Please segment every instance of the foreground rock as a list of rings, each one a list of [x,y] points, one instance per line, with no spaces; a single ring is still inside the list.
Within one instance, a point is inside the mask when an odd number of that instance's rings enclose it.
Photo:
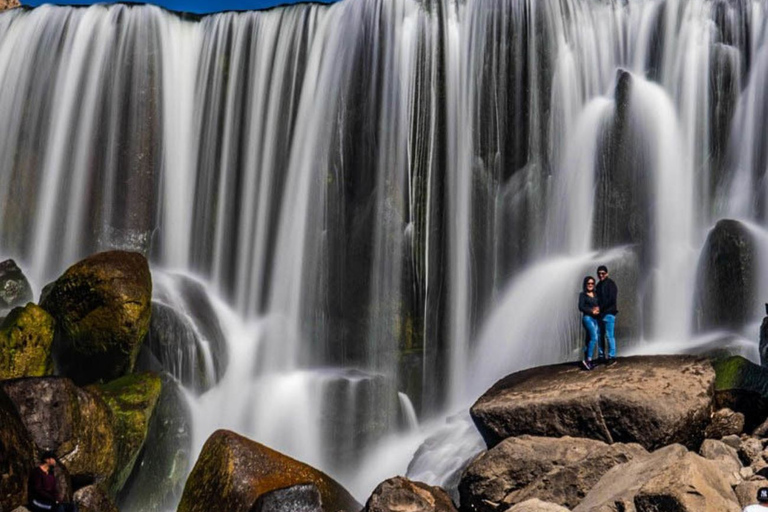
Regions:
[[[13,8],[18,7],[22,4],[17,0],[0,0],[0,11],[1,11]]]
[[[631,510],[638,512],[678,511],[683,512],[740,512],[740,508],[737,499],[726,478],[715,463],[689,451],[681,445],[670,445],[651,454],[617,466],[607,472],[573,512],[601,512]]]
[[[161,392],[162,386],[160,377],[154,374],[146,374],[129,375],[106,384],[90,387],[89,390],[102,398],[111,411],[111,425],[115,434],[116,456],[116,472],[108,483],[110,492],[114,495],[121,489],[131,472],[147,436],[150,421]]]
[[[19,379],[1,382],[0,386],[13,402],[25,427],[35,444],[38,452],[49,450],[54,451],[67,468],[73,479],[78,482],[97,482],[111,478],[116,468],[116,447],[112,424],[112,414],[102,398],[76,387],[69,379],[57,377]]]
[[[616,443],[611,445],[595,440],[569,437],[553,438],[522,436],[506,439],[474,460],[465,471],[459,486],[462,508],[467,510],[489,512],[504,510],[512,505],[534,498],[571,508],[577,505],[608,470],[615,466],[649,454],[641,445]]]
[[[448,494],[442,488],[430,486],[421,482],[415,482],[403,477],[395,477],[385,481],[378,485],[365,505],[364,512],[454,512],[456,509]]]
[[[357,512],[362,508],[342,486],[322,472],[253,441],[226,430],[218,430],[206,442],[199,458],[187,480],[177,512],[207,512],[213,510],[225,510],[229,512],[249,512],[259,497],[264,493],[302,483],[312,483],[320,490],[324,512]]]
[[[23,307],[14,308],[0,325],[0,380],[27,377],[38,377],[50,375],[53,371],[53,364],[51,354],[51,347],[54,335],[54,318],[37,305],[30,303]]]
[[[33,293],[30,285],[23,273],[13,260],[6,260],[0,263],[0,316],[4,315],[8,310],[21,306],[33,300]],[[3,10],[3,0],[0,0],[0,10]],[[19,6],[18,2],[11,6]]]
[[[286,488],[279,489],[262,494],[257,500],[251,512],[322,512],[322,502],[319,490],[312,484],[300,484]]]
[[[13,403],[2,389],[0,389],[0,510],[11,510],[27,502],[27,482],[35,455],[34,445]]]
[[[498,382],[471,407],[471,416],[489,447],[494,446],[507,437],[529,435],[552,437],[570,436],[596,439],[607,442],[636,442],[650,450],[673,443],[680,443],[696,449],[703,438],[703,432],[709,421],[715,372],[709,360],[688,356],[645,356],[619,359],[618,365],[601,367],[591,372],[584,372],[572,363],[534,368],[510,375]]]
[[[79,508],[79,512],[118,512],[118,509],[110,497],[105,488],[100,485],[89,485],[78,490],[74,493],[73,502],[77,504]]]
[[[768,370],[739,356],[734,356],[729,358],[716,361],[714,364],[717,374],[715,385],[715,402],[718,407],[729,408],[744,415],[744,430],[750,432],[762,423],[768,415]]]
[[[101,381],[111,381],[132,371],[142,342],[149,328],[151,307],[152,283],[147,261],[141,254],[121,251],[111,251],[94,255],[72,266],[45,292],[40,305],[56,319],[56,338],[54,342],[54,357],[59,373],[72,379],[80,385]]]
[[[534,498],[518,504],[507,510],[506,512],[569,512],[569,509],[556,504],[542,501]]]

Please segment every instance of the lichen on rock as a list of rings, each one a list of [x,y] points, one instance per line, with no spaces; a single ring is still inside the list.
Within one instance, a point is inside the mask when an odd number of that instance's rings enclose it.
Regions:
[[[0,380],[24,377],[38,377],[50,375],[53,371],[53,366],[51,354],[51,346],[53,341],[55,321],[46,311],[33,303],[29,303],[24,307],[14,308],[0,325]]]

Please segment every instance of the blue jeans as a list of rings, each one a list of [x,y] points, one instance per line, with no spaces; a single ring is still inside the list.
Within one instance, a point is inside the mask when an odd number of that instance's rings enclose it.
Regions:
[[[590,316],[584,315],[582,318],[582,322],[588,334],[588,340],[585,349],[585,360],[591,362],[598,339],[599,328],[597,320]]]
[[[604,339],[607,339],[608,345],[608,358],[611,359],[616,357],[616,344],[614,332],[615,328],[615,315],[608,314],[602,317],[601,322],[600,342],[598,345],[599,357],[603,359],[605,355],[604,350],[605,343]]]

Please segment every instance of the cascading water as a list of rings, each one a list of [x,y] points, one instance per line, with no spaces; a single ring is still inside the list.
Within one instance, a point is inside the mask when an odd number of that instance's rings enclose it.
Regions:
[[[620,286],[619,353],[679,350],[714,343],[723,331],[748,339],[760,312],[758,307],[737,324],[702,329],[697,322],[707,311],[700,298],[708,276],[697,271],[706,259],[708,234],[722,217],[737,218],[758,255],[765,254],[768,46],[764,0],[466,0],[344,0],[331,6],[298,5],[261,12],[223,13],[194,19],[149,6],[43,7],[0,13],[0,255],[16,258],[39,288],[80,257],[109,247],[145,251],[154,266],[157,319],[154,355],[190,392],[197,449],[213,429],[226,426],[333,473],[364,499],[376,481],[406,470],[432,483],[452,483],[462,462],[482,446],[463,411],[495,379],[524,367],[578,358],[582,335],[575,303],[582,276],[605,262]],[[758,269],[753,280],[755,303],[768,270]]]

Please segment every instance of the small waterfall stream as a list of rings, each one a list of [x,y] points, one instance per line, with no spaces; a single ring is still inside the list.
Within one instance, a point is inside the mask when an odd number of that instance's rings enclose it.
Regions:
[[[761,0],[466,0],[344,0],[332,5],[301,4],[257,12],[230,12],[198,17],[137,5],[19,8],[0,14],[0,256],[16,258],[38,290],[76,260],[98,250],[120,248],[145,252],[153,265],[156,315],[168,322],[167,335],[188,342],[185,349],[163,345],[155,355],[187,389],[193,412],[196,449],[215,428],[230,428],[338,476],[362,501],[377,482],[399,471],[442,485],[451,482],[462,462],[482,447],[465,413],[468,405],[499,377],[521,368],[578,358],[582,335],[575,303],[582,277],[604,262],[620,286],[619,353],[680,350],[715,342],[720,335],[736,336],[749,353],[759,307],[738,326],[699,332],[701,265],[711,230],[724,217],[739,220],[757,254],[765,254],[768,82],[767,4]],[[753,301],[759,305],[768,270],[758,268]]]

